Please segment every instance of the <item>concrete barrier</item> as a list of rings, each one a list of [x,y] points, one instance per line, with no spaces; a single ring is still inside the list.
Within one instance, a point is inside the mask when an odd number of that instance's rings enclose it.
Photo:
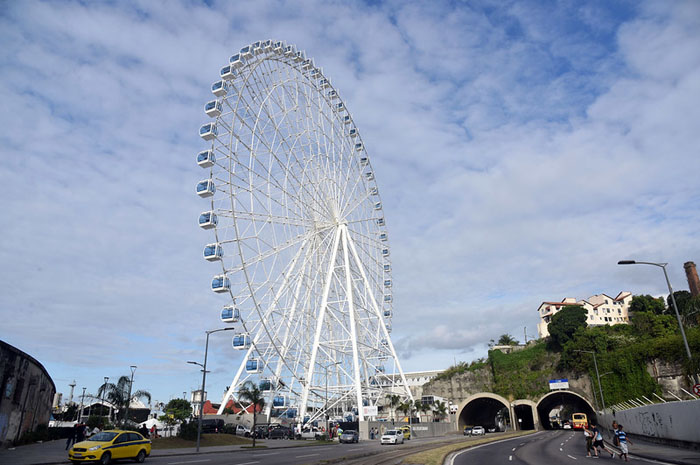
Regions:
[[[455,432],[455,425],[451,422],[424,422],[411,424],[411,436],[417,438],[437,437],[446,435]],[[360,422],[360,439],[365,440],[369,439],[369,431],[375,427],[380,434],[374,438],[379,440],[379,437],[384,431],[402,426],[406,426],[409,424],[396,422],[393,426],[391,422],[367,421],[365,422]]]
[[[614,416],[610,414],[599,415],[598,419],[602,426],[608,428],[614,420],[623,425],[625,431],[631,434],[656,439],[689,443],[700,443],[700,400],[661,403],[615,412]]]

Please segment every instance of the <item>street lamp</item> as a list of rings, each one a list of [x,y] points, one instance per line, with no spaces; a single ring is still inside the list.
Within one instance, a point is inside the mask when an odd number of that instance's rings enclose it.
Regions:
[[[78,415],[78,422],[81,422],[83,413],[82,411],[83,409],[84,399],[86,388],[87,387],[83,387],[82,390],[81,400],[80,407]]]
[[[206,368],[208,352],[208,343],[210,334],[222,331],[227,331],[234,330],[234,327],[229,327],[206,331],[206,338],[204,359],[204,363],[202,364],[198,362],[191,361],[187,361],[187,363],[201,366],[203,375],[202,380],[202,386],[200,394],[200,405],[198,423],[198,427],[196,448],[196,452],[199,452],[201,434],[204,396],[206,377]],[[255,408],[253,414],[255,416]]]
[[[105,392],[107,388],[107,384],[109,379],[109,377],[104,377],[104,383],[102,389],[102,393],[101,406],[100,413],[103,417],[104,415],[104,398]]]
[[[640,264],[656,266],[662,268],[666,281],[671,299],[677,319],[685,348],[689,360],[692,360],[692,356],[681,320],[675,299],[670,281],[667,274],[666,267],[669,263],[664,263],[644,262],[632,260],[620,260],[617,265],[629,265]]]
[[[343,362],[336,362],[326,365],[321,366],[325,369],[325,399],[324,408],[326,420],[326,433],[330,438],[329,430],[329,426],[328,403],[328,369],[333,366],[341,364]],[[362,408],[362,406],[358,406],[358,410]]]
[[[598,369],[597,364],[596,355],[594,351],[580,350],[573,350],[576,352],[588,353],[593,355],[594,365],[596,373],[601,400],[603,412],[605,412],[606,408],[605,405],[603,392]]]
[[[137,367],[138,366],[133,366],[130,366],[131,373],[131,377],[129,387],[129,391],[127,401],[126,411],[125,412],[124,423],[125,425],[128,420],[128,416],[130,405],[131,395],[133,383],[134,374]]]

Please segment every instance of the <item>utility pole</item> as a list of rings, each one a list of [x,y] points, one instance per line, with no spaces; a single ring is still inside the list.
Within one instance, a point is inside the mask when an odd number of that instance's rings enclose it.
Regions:
[[[130,381],[129,388],[127,403],[124,420],[125,425],[128,420],[128,416],[130,405],[131,397],[133,382],[134,374],[137,367],[132,365],[133,366],[130,366],[131,373],[131,377]]]

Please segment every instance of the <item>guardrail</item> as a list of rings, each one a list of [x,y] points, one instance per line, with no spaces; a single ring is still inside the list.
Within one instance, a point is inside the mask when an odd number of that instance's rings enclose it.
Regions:
[[[652,400],[644,396],[639,397],[621,402],[618,403],[606,408],[606,413],[609,409],[611,412],[622,411],[634,408],[642,407],[650,405],[665,403],[670,402],[655,393],[651,394],[659,400]],[[683,399],[670,391],[666,391],[670,396],[681,402],[686,401],[698,400],[700,398],[684,389],[680,390],[687,395],[690,399]],[[672,399],[671,402],[675,402]]]

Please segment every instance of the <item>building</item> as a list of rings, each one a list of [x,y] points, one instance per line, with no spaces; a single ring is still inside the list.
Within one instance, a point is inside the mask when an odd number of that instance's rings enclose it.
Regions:
[[[576,301],[576,299],[567,297],[560,302],[542,302],[538,309],[540,320],[538,327],[539,338],[543,338],[549,336],[548,325],[552,317],[564,308],[572,306],[579,306],[584,308],[587,312],[587,326],[594,326],[624,324],[629,324],[629,308],[632,298],[632,293],[624,291],[619,293],[615,298],[613,298],[605,294],[594,295],[585,300]]]
[[[47,425],[50,419],[52,405],[56,391],[55,384],[42,364],[32,357],[19,349],[0,340],[0,447],[6,446],[20,439],[25,432],[35,431],[38,425]]]

